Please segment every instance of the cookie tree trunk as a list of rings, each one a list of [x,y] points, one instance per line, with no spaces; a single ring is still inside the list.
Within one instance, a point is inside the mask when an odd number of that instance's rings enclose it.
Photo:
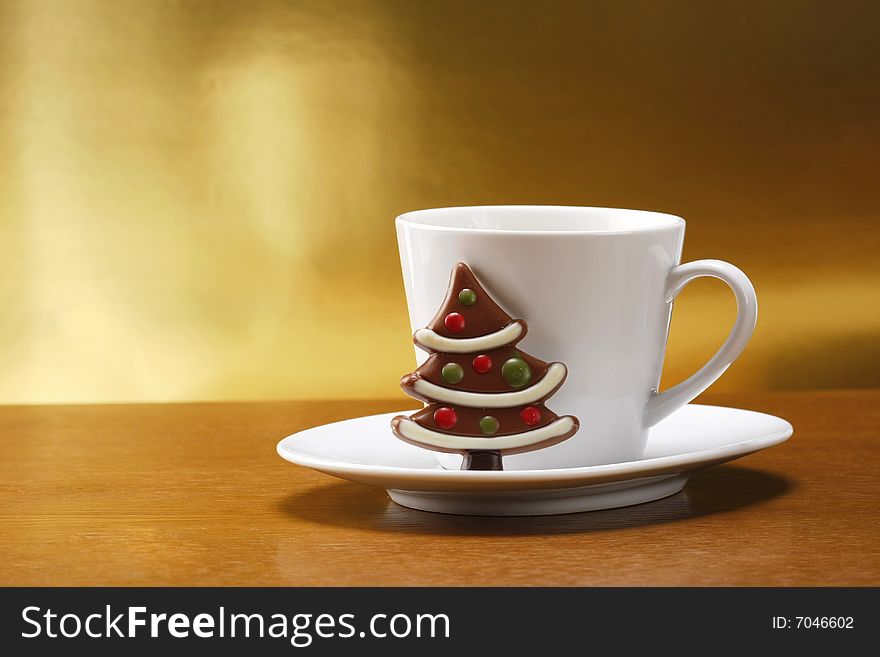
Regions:
[[[464,455],[464,459],[460,470],[493,471],[503,471],[501,455],[501,451],[467,451]]]

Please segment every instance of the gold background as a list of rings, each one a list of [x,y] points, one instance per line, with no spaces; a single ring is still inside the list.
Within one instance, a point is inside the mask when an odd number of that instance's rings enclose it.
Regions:
[[[717,385],[722,390],[880,385],[880,225],[877,218],[880,133],[880,4],[843,2],[283,2],[23,0],[0,2],[0,402],[358,397],[398,396],[398,377],[414,365],[393,227],[393,216],[408,209],[458,204],[539,203],[623,206],[674,212],[689,220],[685,260],[714,257],[732,261],[752,276],[761,302],[758,329],[749,350]],[[673,383],[695,370],[722,341],[735,313],[732,295],[719,283],[703,281],[691,285],[676,305],[664,382]]]

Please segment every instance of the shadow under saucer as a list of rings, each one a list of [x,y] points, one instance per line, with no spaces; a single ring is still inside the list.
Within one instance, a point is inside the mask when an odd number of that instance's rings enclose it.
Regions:
[[[674,495],[655,501],[628,507],[564,515],[517,517],[462,516],[423,512],[403,507],[391,501],[384,490],[362,484],[347,482],[332,483],[282,498],[278,503],[280,510],[288,516],[316,523],[366,530],[404,532],[443,535],[549,535],[627,529],[684,520],[733,511],[765,502],[789,492],[794,486],[793,482],[779,474],[740,466],[721,465],[694,473],[684,490]]]

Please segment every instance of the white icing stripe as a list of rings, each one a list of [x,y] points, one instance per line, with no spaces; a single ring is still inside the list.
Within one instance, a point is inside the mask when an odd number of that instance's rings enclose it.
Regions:
[[[422,444],[451,449],[480,450],[505,450],[523,447],[559,437],[571,431],[574,425],[572,419],[568,416],[558,418],[552,423],[543,427],[516,434],[506,436],[488,437],[461,436],[442,433],[425,428],[409,418],[402,418],[396,428],[402,435],[411,440]]]
[[[457,339],[444,337],[427,328],[418,329],[414,335],[414,341],[429,350],[447,353],[470,353],[498,348],[514,342],[523,332],[521,323],[516,321],[493,333],[478,337]]]
[[[561,384],[566,375],[565,365],[561,363],[552,363],[543,378],[534,385],[524,389],[510,392],[494,393],[477,393],[445,388],[421,379],[416,380],[413,386],[414,391],[425,398],[435,401],[476,408],[506,408],[529,404],[547,397]]]

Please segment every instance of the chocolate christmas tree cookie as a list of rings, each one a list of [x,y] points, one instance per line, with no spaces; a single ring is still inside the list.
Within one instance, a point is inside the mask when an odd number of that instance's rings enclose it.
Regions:
[[[464,454],[462,469],[479,470],[502,470],[501,456],[545,448],[570,438],[580,427],[575,416],[557,416],[543,404],[564,382],[568,370],[561,362],[547,363],[516,348],[517,343],[525,337],[528,325],[522,320],[513,320],[489,295],[466,264],[458,262],[452,273],[449,290],[440,310],[427,327],[416,331],[413,338],[416,345],[431,354],[421,367],[401,379],[401,387],[409,395],[426,402],[426,407],[410,416],[397,416],[391,421],[392,431],[401,440],[430,450]]]

